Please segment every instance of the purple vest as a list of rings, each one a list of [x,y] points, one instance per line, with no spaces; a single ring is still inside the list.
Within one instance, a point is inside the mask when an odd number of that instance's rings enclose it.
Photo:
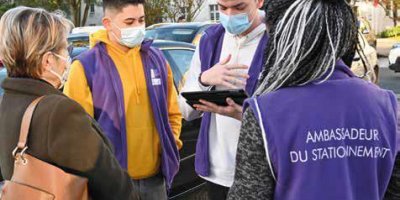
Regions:
[[[77,58],[82,64],[84,68],[88,84],[91,90],[94,104],[94,117],[99,123],[103,130],[114,146],[115,156],[123,168],[127,169],[127,152],[126,129],[126,119],[123,88],[119,74],[113,61],[107,52],[105,45],[102,43],[97,43],[94,48],[89,51],[84,53]],[[144,68],[147,88],[148,88],[148,94],[150,98],[155,122],[159,135],[162,149],[161,162],[161,169],[167,183],[167,187],[170,188],[174,177],[177,173],[179,169],[179,154],[169,121],[168,114],[167,97],[168,93],[167,82],[167,73],[166,62],[161,51],[151,47],[152,41],[146,41],[142,44],[141,51],[141,56]]]
[[[391,176],[398,147],[396,143],[397,103],[395,95],[372,84],[355,77],[342,61],[338,61],[333,74],[328,81],[321,84],[312,83],[301,87],[294,87],[284,88],[271,93],[247,100],[245,107],[250,106],[259,121],[263,134],[263,139],[268,163],[272,170],[276,181],[274,199],[279,200],[305,199],[310,200],[337,200],[341,199],[350,200],[372,199],[377,200],[383,198]]]
[[[222,25],[218,24],[210,27],[205,32],[200,41],[199,47],[201,66],[201,71],[203,72],[209,69],[220,61],[220,57],[224,38],[225,30]],[[211,113],[204,113],[201,124],[199,136],[196,147],[195,168],[196,172],[200,175],[205,177],[209,175],[209,133],[211,117]],[[247,81],[246,87],[246,91],[249,95],[253,94],[256,88],[257,82],[263,66],[263,62],[264,52],[268,38],[267,32],[263,37],[258,46],[252,61],[249,72],[250,77]]]

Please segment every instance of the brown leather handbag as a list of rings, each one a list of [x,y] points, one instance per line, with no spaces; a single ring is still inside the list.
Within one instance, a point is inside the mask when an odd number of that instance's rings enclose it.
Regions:
[[[89,198],[87,185],[88,179],[69,174],[57,167],[40,160],[26,153],[27,148],[28,150],[27,141],[28,135],[33,113],[37,105],[43,98],[43,96],[33,101],[25,111],[22,122],[18,145],[13,152],[13,155],[15,159],[13,176],[10,181],[6,181],[0,195],[0,200],[71,200],[88,200]]]

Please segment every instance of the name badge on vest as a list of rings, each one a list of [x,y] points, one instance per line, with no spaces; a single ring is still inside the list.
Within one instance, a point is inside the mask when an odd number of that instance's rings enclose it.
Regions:
[[[153,86],[157,86],[161,85],[161,79],[159,70],[155,69],[151,69],[151,74],[152,84]]]

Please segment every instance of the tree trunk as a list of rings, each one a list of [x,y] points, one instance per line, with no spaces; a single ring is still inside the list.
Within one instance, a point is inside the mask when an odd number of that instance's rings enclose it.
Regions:
[[[398,6],[396,2],[394,2],[393,5],[393,16],[394,26],[396,27],[397,26],[398,12]]]
[[[91,0],[87,0],[86,3],[84,12],[83,17],[81,22],[81,26],[85,26],[87,21],[88,16],[90,7],[91,5]]]
[[[71,14],[72,16],[73,22],[75,26],[75,27],[79,27],[81,26],[81,22],[80,18],[81,20],[81,16],[80,12],[81,14],[80,8],[81,8],[80,6],[81,0],[71,0],[69,1],[70,3]]]

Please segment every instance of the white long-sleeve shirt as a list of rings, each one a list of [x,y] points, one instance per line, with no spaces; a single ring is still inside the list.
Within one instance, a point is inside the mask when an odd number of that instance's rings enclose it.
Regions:
[[[235,119],[217,114],[212,114],[211,117],[209,136],[210,176],[203,178],[213,183],[227,187],[231,187],[233,183],[235,166],[236,153],[240,130],[241,122]],[[240,38],[226,32],[224,36],[222,47],[220,60],[226,59],[230,53],[232,57],[229,64],[242,64],[250,67],[255,53],[260,42],[266,30],[265,24],[261,24],[246,36]],[[181,92],[204,91],[208,90],[209,88],[203,86],[198,82],[198,78],[201,72],[201,62],[199,56],[199,48],[197,48],[194,55],[190,68],[188,72],[186,82]],[[186,103],[186,99],[180,95],[179,100],[180,108],[184,118],[189,121],[201,117],[202,113],[195,110]],[[216,90],[222,90],[228,88],[216,87]],[[242,70],[242,72],[247,74],[249,70]]]

